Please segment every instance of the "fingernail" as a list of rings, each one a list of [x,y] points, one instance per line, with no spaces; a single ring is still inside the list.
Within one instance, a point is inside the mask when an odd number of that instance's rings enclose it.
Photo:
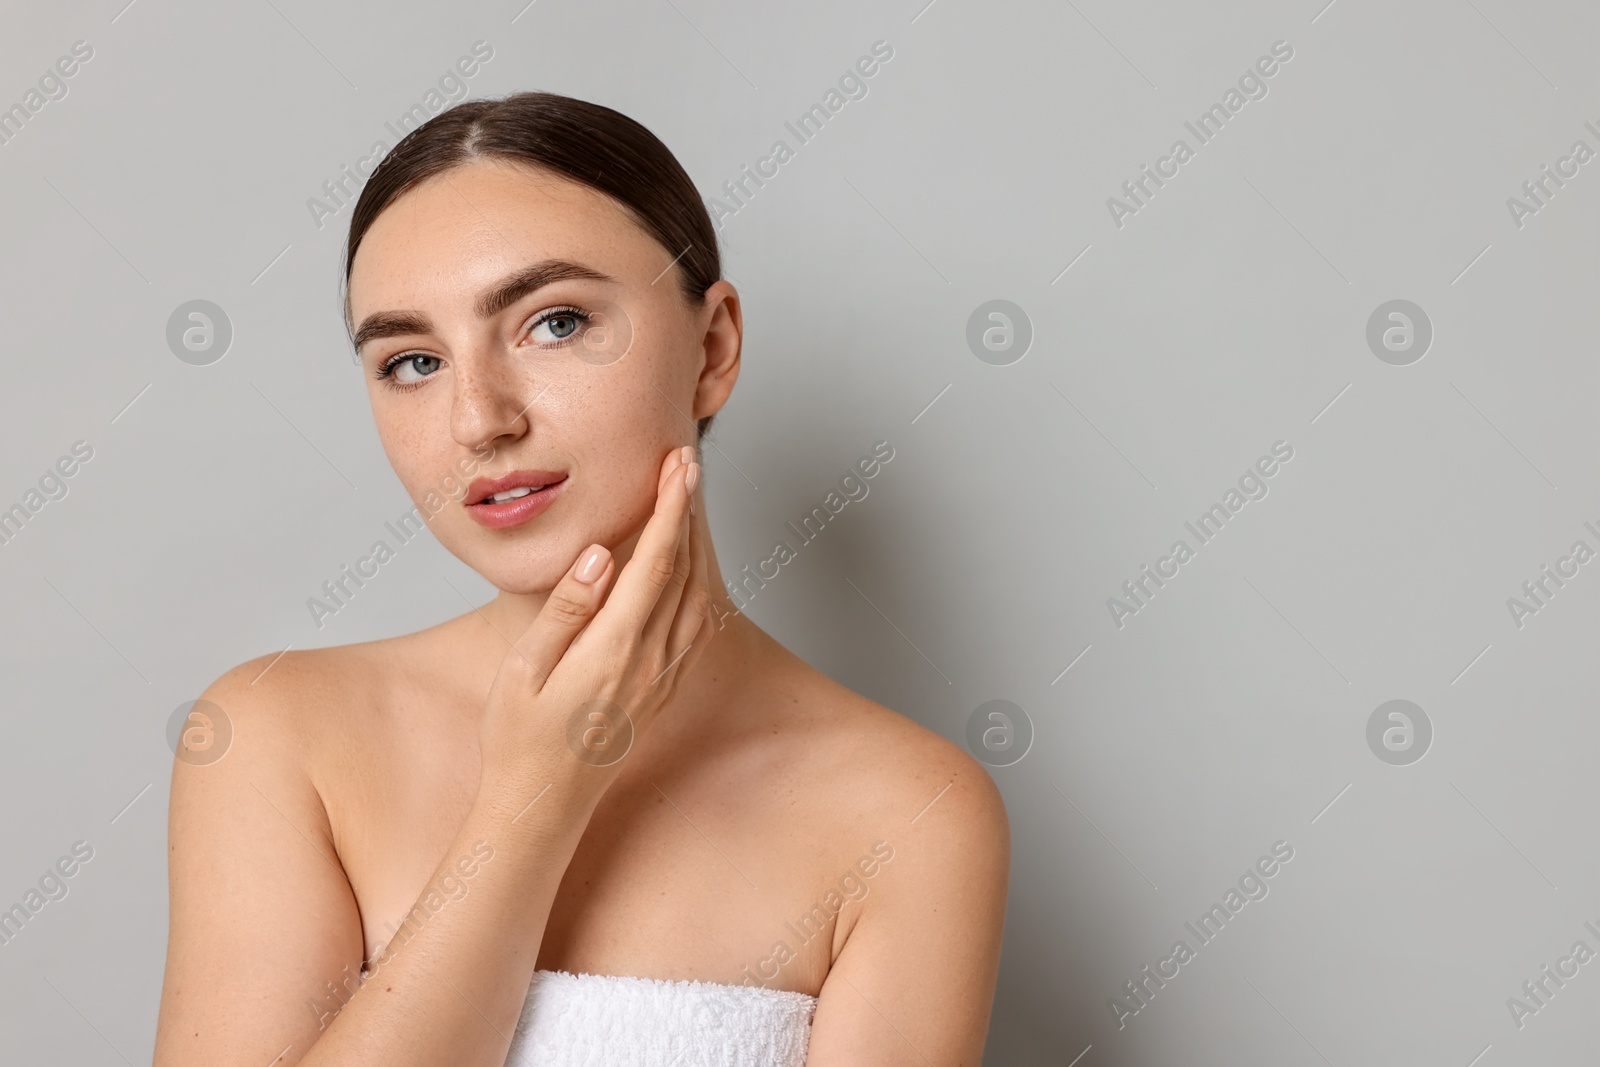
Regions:
[[[700,465],[696,462],[690,462],[689,464],[685,482],[687,491],[692,495],[697,484],[699,475]],[[692,509],[692,496],[691,498],[691,511]]]
[[[692,446],[684,445],[680,451],[680,457],[682,465],[688,465],[694,461],[694,451]]]
[[[593,583],[602,571],[606,552],[602,547],[597,545],[591,547],[577,569],[574,576],[579,581],[586,584]]]

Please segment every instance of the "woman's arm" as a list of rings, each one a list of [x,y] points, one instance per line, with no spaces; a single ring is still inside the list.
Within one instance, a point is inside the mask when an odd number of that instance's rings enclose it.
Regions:
[[[555,788],[513,826],[480,795],[428,885],[431,891],[481,839],[494,849],[490,861],[478,864],[463,898],[428,913],[425,891],[417,914],[426,921],[404,924],[370,982],[360,983],[364,951],[360,912],[336,854],[326,813],[268,708],[236,674],[220,680],[205,697],[229,711],[237,735],[226,757],[211,766],[175,765],[169,831],[171,926],[155,1060],[157,1067],[338,1063],[451,1063],[500,1066],[529,982],[549,908],[587,816],[570,805],[550,804]]]
[[[703,546],[691,536],[683,465],[676,449],[664,463],[657,507],[614,591],[599,605],[615,567],[608,556],[592,584],[577,580],[575,563],[503,663],[491,691],[482,726],[483,773],[475,802],[419,899],[409,938],[404,923],[367,982],[359,983],[364,943],[357,904],[332,844],[331,826],[285,717],[275,716],[270,696],[253,692],[244,667],[220,679],[205,696],[229,712],[236,733],[227,756],[208,766],[175,763],[170,823],[171,929],[155,1056],[156,1067],[262,1067],[269,1064],[501,1067],[527,994],[554,895],[595,807],[620,768],[582,762],[566,746],[569,713],[595,698],[627,708],[636,733],[647,728],[712,635]],[[468,890],[453,901],[437,889],[462,885]]]
[[[900,832],[885,836],[895,850],[892,864],[878,878],[823,985],[813,1023],[806,1067],[902,1067],[976,1067],[981,1063],[998,970],[1007,891],[1010,851],[1008,822],[1001,797],[986,771],[966,754],[948,747],[940,775],[927,772],[914,776],[932,784],[923,795],[905,797],[901,804],[916,821]],[[947,781],[952,785],[920,814],[916,814]]]

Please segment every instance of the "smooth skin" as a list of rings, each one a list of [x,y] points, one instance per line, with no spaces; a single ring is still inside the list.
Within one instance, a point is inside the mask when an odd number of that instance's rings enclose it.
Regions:
[[[1009,827],[999,794],[982,765],[942,737],[830,681],[742,616],[724,588],[706,520],[694,421],[723,407],[739,374],[742,321],[736,290],[718,281],[698,307],[683,299],[667,252],[618,203],[590,188],[526,164],[476,160],[409,190],[377,218],[357,253],[348,296],[353,327],[383,313],[407,313],[359,348],[381,445],[414,502],[452,483],[463,463],[488,478],[527,468],[567,471],[568,482],[543,514],[508,531],[483,528],[454,500],[428,521],[437,539],[501,591],[492,602],[418,634],[260,658],[224,674],[202,695],[227,713],[235,735],[224,758],[204,766],[175,761],[169,822],[170,934],[155,1067],[264,1067],[269,1064],[501,1067],[535,969],[763,985],[817,995],[809,1067],[979,1064],[998,970],[1009,861]],[[568,737],[615,738],[584,715],[594,699],[625,707],[634,730],[626,755],[612,763],[581,759]],[[572,262],[610,279],[572,277],[505,290],[505,280],[549,260]],[[844,901],[815,931],[799,923]],[[600,548],[596,571],[579,573],[592,546]],[[862,864],[883,841],[893,858]]]

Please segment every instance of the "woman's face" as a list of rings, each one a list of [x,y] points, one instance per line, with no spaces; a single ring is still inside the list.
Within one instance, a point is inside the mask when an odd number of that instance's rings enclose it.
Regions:
[[[531,165],[480,160],[451,170],[405,193],[377,216],[358,247],[349,284],[350,313],[380,439],[395,471],[441,543],[503,591],[548,592],[587,544],[598,542],[616,550],[636,534],[654,508],[661,462],[670,448],[696,442],[696,420],[719,409],[737,377],[738,298],[720,281],[703,307],[691,307],[682,294],[672,256],[617,203],[595,190]]]

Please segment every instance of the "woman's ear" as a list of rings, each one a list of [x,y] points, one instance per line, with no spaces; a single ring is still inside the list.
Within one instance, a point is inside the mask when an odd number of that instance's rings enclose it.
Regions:
[[[694,400],[693,418],[697,420],[715,414],[723,407],[732,391],[739,372],[742,341],[742,317],[738,293],[729,282],[720,279],[707,290],[697,321],[704,324],[700,341],[701,362]]]

